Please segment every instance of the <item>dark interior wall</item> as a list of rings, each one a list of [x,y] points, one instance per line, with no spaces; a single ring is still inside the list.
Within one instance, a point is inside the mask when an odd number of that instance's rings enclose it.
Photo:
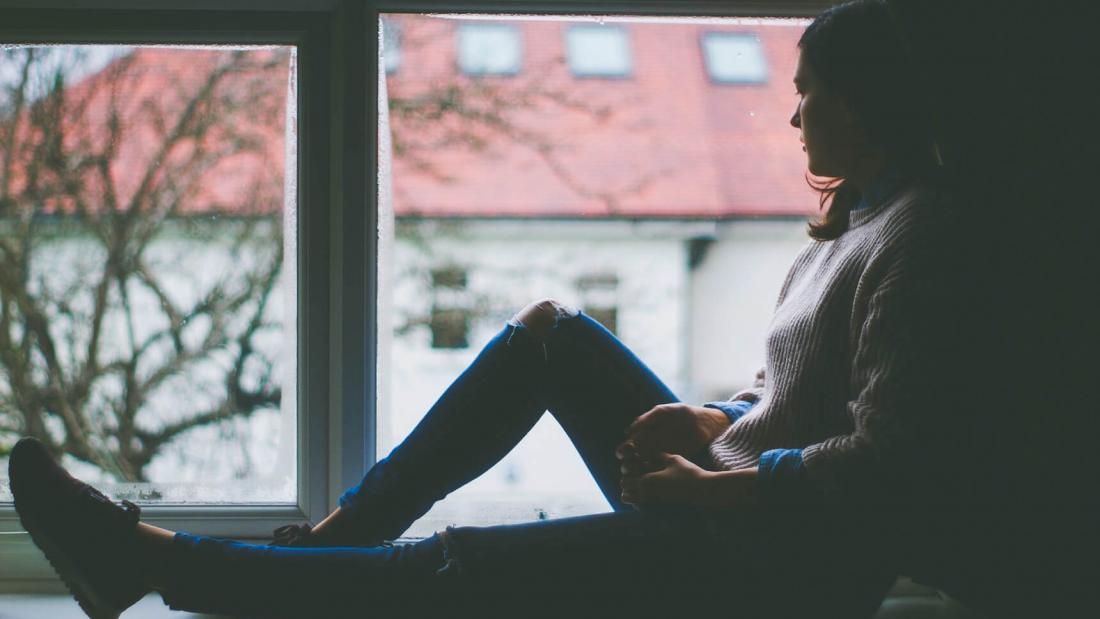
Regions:
[[[953,265],[948,313],[958,320],[945,324],[935,371],[943,373],[942,390],[928,395],[944,417],[942,445],[949,445],[951,462],[942,471],[942,484],[956,486],[926,518],[937,522],[930,547],[938,551],[940,572],[957,595],[998,609],[998,616],[1056,616],[1055,606],[1068,613],[1080,608],[1093,594],[1099,524],[1096,450],[1098,407],[1096,388],[1100,378],[1097,298],[1098,205],[1096,186],[1096,85],[1095,6],[1082,2],[980,2],[972,0],[896,0],[922,63],[926,63],[939,118],[942,148],[960,217],[958,229],[944,232],[944,257]],[[943,454],[929,453],[930,463]]]

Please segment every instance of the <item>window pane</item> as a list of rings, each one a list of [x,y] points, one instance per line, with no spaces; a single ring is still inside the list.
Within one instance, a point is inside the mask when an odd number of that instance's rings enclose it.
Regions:
[[[401,71],[385,78],[389,104],[381,131],[393,146],[381,154],[381,196],[380,315],[388,317],[380,326],[378,452],[382,458],[407,435],[446,388],[520,307],[547,296],[577,306],[609,328],[686,402],[726,398],[751,383],[763,360],[765,331],[787,268],[806,242],[805,217],[817,212],[817,195],[805,184],[805,154],[788,118],[797,103],[791,83],[804,20],[734,20],[700,23],[639,21],[598,26],[550,19],[510,19],[490,25],[523,34],[524,70],[508,80],[468,80],[448,54],[465,32],[484,23],[435,16],[387,15],[400,23],[404,39]],[[609,507],[553,415],[544,415],[525,439],[496,466],[437,505],[407,535],[426,535],[448,524],[482,525],[599,512]],[[699,46],[706,32],[751,33],[770,69],[757,88],[726,88],[712,81]],[[591,80],[575,72],[569,33],[629,33],[629,52],[637,59],[627,80]]]
[[[626,31],[621,27],[608,25],[600,26],[576,25],[567,29],[567,48],[570,67],[576,76],[598,76],[619,77],[628,76],[631,71],[631,60]]]
[[[295,170],[294,48],[120,47],[66,45],[0,48],[0,135],[6,141],[0,183],[0,365],[0,459],[20,436],[34,435],[51,446],[76,475],[99,483],[118,497],[157,503],[296,502],[294,193],[284,188]],[[0,501],[11,501],[6,482],[0,489]]]
[[[521,51],[520,34],[514,26],[503,24],[465,24],[460,27],[458,39],[459,65],[463,72],[470,75],[512,74],[519,73],[521,66]]]
[[[754,34],[730,33],[705,33],[703,40],[703,47],[709,75],[715,82],[726,83],[762,83],[768,80],[767,68],[758,37]]]

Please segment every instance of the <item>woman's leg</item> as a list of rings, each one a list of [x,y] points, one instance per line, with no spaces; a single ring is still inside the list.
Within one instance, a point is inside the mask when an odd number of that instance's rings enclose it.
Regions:
[[[620,500],[620,464],[615,455],[615,448],[625,440],[625,430],[637,417],[658,405],[680,401],[674,393],[639,359],[619,340],[602,325],[583,314],[561,319],[545,336],[548,353],[545,404],[569,437],[613,509],[617,511],[629,508]]]
[[[615,510],[624,508],[619,499],[619,473],[614,451],[630,421],[658,404],[677,400],[670,390],[607,330],[585,315],[549,300],[528,306],[485,346],[473,363],[448,388],[404,441],[370,469],[362,481],[341,496],[340,511],[317,528],[322,535],[326,529],[338,531],[326,543],[372,543],[397,537],[438,500],[477,477],[505,456],[530,430],[548,408],[557,416]]]
[[[719,616],[743,618],[768,617],[871,617],[896,574],[884,557],[860,542],[860,531],[834,522],[823,511],[781,516],[746,509],[717,514],[681,507],[662,507],[507,525],[451,528],[421,542],[384,548],[272,548],[178,534],[165,555],[170,579],[158,590],[172,608],[250,616],[401,617],[471,616],[476,617],[650,617]]]
[[[252,545],[174,533],[139,523],[140,511],[134,504],[115,505],[101,493],[68,475],[39,442],[24,438],[13,448],[9,464],[11,486],[20,521],[91,616],[116,617],[153,587],[175,608],[257,616],[431,616],[471,612],[481,616],[553,616],[605,614],[616,616],[680,616],[731,610],[742,616],[809,616],[785,611],[815,609],[818,616],[869,616],[892,577],[879,545],[857,544],[867,531],[826,510],[706,512],[685,507],[659,507],[507,526],[453,528],[416,544],[376,548],[284,548]],[[797,603],[807,591],[816,593],[803,606]]]
[[[162,581],[154,584],[166,603],[175,609],[249,616],[401,617],[470,616],[482,617],[647,616],[664,601],[687,613],[709,604],[725,577],[711,563],[715,548],[701,540],[698,514],[668,510],[601,514],[518,525],[451,529],[417,543],[375,548],[285,548],[251,545],[178,533],[167,545],[158,541]]]

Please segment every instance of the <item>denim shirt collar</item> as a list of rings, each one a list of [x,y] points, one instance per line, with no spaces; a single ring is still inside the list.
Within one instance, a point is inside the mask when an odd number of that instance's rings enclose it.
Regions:
[[[858,210],[877,205],[881,203],[903,185],[907,177],[897,166],[888,166],[875,177],[861,197],[860,201],[852,210]]]

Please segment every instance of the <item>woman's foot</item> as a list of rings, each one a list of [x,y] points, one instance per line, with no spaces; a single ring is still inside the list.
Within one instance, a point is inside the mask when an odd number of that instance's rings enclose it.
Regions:
[[[58,465],[44,444],[32,438],[23,438],[12,450],[9,461],[9,478],[16,510],[24,527],[41,550],[89,617],[113,619],[151,590],[142,578],[134,534],[140,514],[139,507],[127,501],[117,505],[96,489],[74,478]]]

